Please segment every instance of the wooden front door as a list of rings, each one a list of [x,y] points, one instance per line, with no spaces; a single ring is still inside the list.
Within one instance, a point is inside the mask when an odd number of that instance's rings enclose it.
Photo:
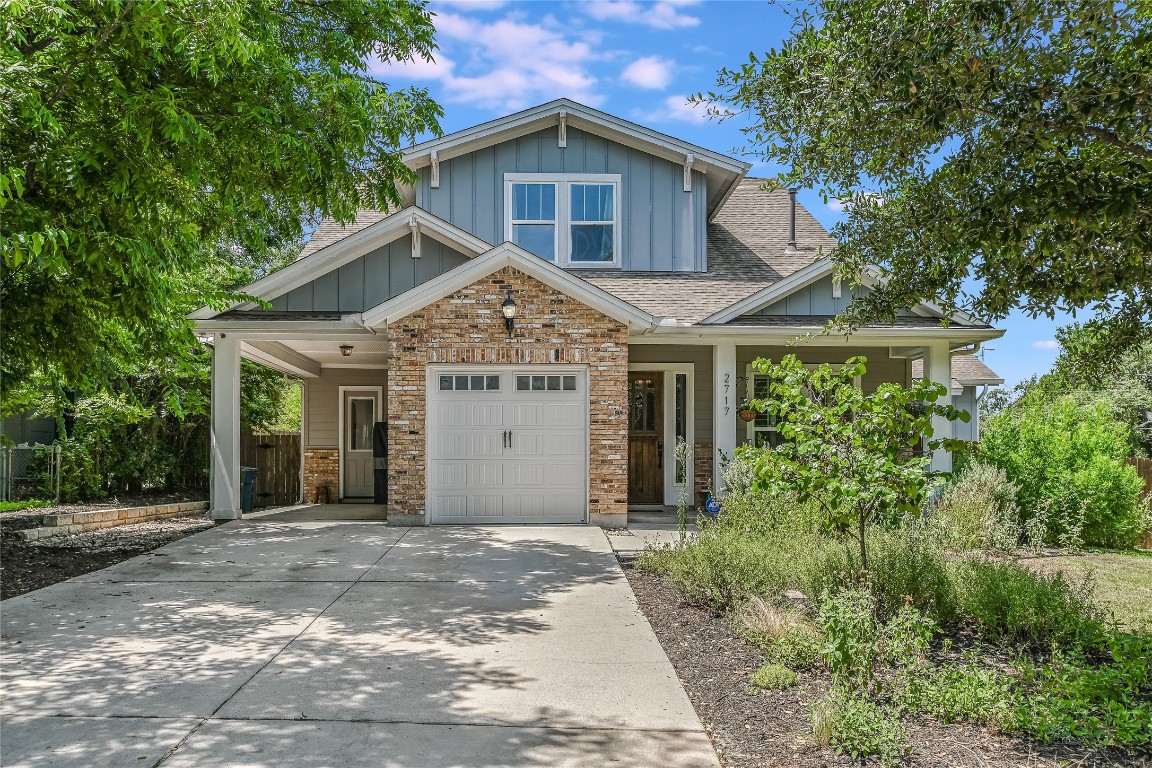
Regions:
[[[636,504],[663,504],[664,470],[663,465],[664,441],[663,412],[664,408],[663,385],[664,374],[660,372],[629,372],[629,502]]]

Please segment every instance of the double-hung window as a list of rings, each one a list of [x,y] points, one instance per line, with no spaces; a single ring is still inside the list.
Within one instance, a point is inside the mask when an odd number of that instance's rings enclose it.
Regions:
[[[506,238],[542,258],[565,267],[612,267],[620,265],[620,176],[595,174],[506,174]]]

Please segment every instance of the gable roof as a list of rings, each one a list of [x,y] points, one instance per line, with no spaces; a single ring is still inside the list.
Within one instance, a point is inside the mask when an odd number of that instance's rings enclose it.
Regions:
[[[343,231],[338,238],[328,234],[314,249],[309,250],[294,262],[242,288],[237,292],[264,300],[275,298],[355,260],[411,232],[414,225],[422,236],[427,236],[444,243],[468,256],[475,256],[490,249],[491,244],[420,208],[408,207],[390,214],[366,216],[362,227],[359,216],[350,231]],[[221,311],[205,306],[188,316],[194,320],[204,320],[235,310],[248,310],[258,306],[253,302],[241,302]]]
[[[535,132],[551,125],[558,125],[562,115],[567,124],[627,146],[682,164],[690,157],[693,169],[704,173],[707,180],[709,217],[713,215],[730,195],[736,184],[750,168],[750,164],[600,111],[566,98],[562,98],[412,146],[404,152],[403,159],[413,170],[431,165],[433,151],[440,161],[467,154],[476,150]]]
[[[512,242],[505,242],[477,257],[362,313],[361,319],[366,326],[375,327],[394,322],[434,302],[468,286],[502,268],[510,266],[564,293],[607,316],[636,329],[650,329],[659,322],[658,318],[587,282],[565,270],[532,254]]]
[[[979,358],[973,355],[958,355],[952,357],[951,366],[952,388],[959,388],[965,386],[992,385],[1000,385],[1004,383],[1004,379],[994,372]],[[912,362],[912,379],[923,379],[923,359],[917,359]]]
[[[797,203],[797,251],[788,253],[788,223],[790,204],[787,189],[765,189],[770,179],[745,177],[734,189],[730,197],[707,227],[707,272],[622,272],[618,270],[582,270],[580,276],[652,313],[675,318],[680,324],[694,324],[826,257],[837,243],[802,204]]]

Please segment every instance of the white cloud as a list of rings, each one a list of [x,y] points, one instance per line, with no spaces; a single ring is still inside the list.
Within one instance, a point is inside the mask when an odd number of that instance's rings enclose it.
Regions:
[[[512,111],[563,96],[594,105],[604,100],[596,87],[597,81],[587,67],[597,54],[587,41],[565,37],[566,30],[549,18],[538,24],[524,22],[512,16],[493,21],[485,21],[465,15],[448,12],[437,12],[434,19],[439,41],[443,48],[453,52],[454,59],[442,55],[433,66],[426,63],[376,63],[368,66],[371,73],[384,79],[436,80],[443,88],[439,97],[448,102],[463,103],[494,110]]]
[[[492,10],[500,8],[506,5],[506,0],[436,0],[433,4],[433,8],[440,6],[449,6],[458,8],[462,10]]]
[[[831,198],[827,204],[827,207],[834,212],[839,213],[843,213],[846,208],[846,202],[837,198]]]
[[[1037,340],[1032,343],[1033,348],[1041,350],[1054,350],[1059,349],[1059,344],[1056,340],[1048,339],[1043,340]]]
[[[662,122],[675,121],[691,123],[704,123],[708,121],[707,107],[703,104],[689,104],[687,96],[681,94],[667,97],[659,109],[645,113],[640,113],[639,117],[655,122]]]
[[[621,73],[621,78],[626,82],[638,87],[657,90],[665,88],[671,80],[674,63],[658,56],[647,56],[638,59],[629,64]]]
[[[701,21],[698,17],[681,13],[679,9],[696,4],[696,0],[660,0],[650,3],[639,2],[638,0],[596,0],[592,2],[583,2],[580,7],[591,17],[603,21],[620,21],[641,24],[659,29],[674,29],[697,26]]]

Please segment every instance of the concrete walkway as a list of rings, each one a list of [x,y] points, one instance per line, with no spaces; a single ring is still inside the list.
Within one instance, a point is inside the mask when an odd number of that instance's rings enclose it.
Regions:
[[[373,523],[283,522],[243,520],[192,536],[117,566],[3,602],[0,762],[6,766],[141,766],[192,767],[368,766],[425,768],[518,766],[703,768],[719,765],[702,726],[619,569],[603,532],[587,527],[434,528],[396,529]]]

